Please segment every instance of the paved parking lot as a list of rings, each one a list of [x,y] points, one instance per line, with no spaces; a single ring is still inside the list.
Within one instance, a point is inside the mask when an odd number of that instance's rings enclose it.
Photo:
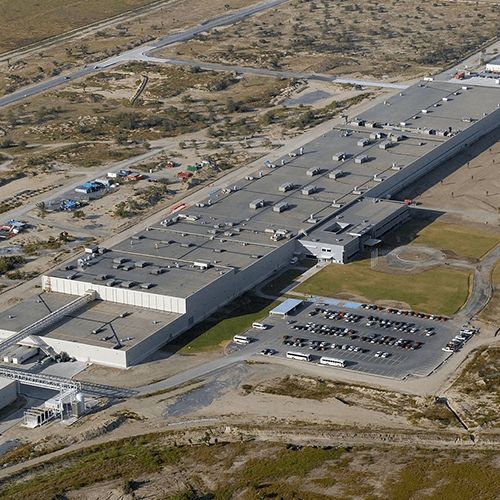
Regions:
[[[288,351],[310,354],[312,363],[318,363],[321,356],[346,360],[346,368],[324,367],[329,370],[353,370],[379,376],[401,379],[411,376],[427,376],[453,353],[441,350],[460,330],[463,325],[455,325],[452,320],[442,321],[429,318],[398,314],[385,308],[378,310],[364,308],[361,304],[336,300],[320,300],[313,302],[304,302],[297,312],[283,318],[270,316],[261,322],[268,326],[266,330],[249,329],[245,335],[253,339],[250,344],[237,348],[247,350],[249,355],[253,355],[266,348],[277,351],[273,356],[285,358]],[[374,355],[381,350],[386,357]],[[434,330],[431,336],[426,336],[427,330]],[[290,359],[290,363],[296,364],[302,361]],[[407,331],[395,329],[405,327]],[[285,346],[284,341],[293,344]],[[324,343],[324,350],[319,346]]]

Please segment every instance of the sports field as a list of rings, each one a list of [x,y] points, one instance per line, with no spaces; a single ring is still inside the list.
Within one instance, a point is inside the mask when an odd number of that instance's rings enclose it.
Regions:
[[[417,275],[400,275],[384,273],[370,269],[370,260],[366,260],[343,265],[329,265],[293,290],[298,292],[326,297],[332,297],[341,292],[354,294],[365,298],[369,301],[391,300],[404,302],[410,305],[411,309],[424,312],[449,316],[457,312],[467,299],[471,275],[466,272],[438,269],[429,270]]]

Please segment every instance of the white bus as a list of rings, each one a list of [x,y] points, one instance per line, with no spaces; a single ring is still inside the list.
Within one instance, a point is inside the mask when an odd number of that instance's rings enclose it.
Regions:
[[[333,366],[345,368],[346,364],[345,360],[343,360],[335,358],[325,357],[324,356],[320,358],[320,364]]]
[[[309,354],[305,354],[297,352],[290,352],[290,351],[286,353],[287,358],[300,360],[309,362],[311,359],[311,355]]]
[[[252,341],[251,340],[249,337],[241,335],[236,335],[233,337],[233,341],[238,344],[248,344]]]
[[[259,322],[254,322],[253,324],[252,322],[252,327],[256,329],[264,330],[267,329],[267,325],[264,324]]]

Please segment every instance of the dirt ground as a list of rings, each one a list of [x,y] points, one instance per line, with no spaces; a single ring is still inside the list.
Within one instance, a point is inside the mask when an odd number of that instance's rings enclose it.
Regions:
[[[198,0],[184,0],[176,2],[164,3],[145,11],[132,13],[116,20],[106,20],[78,32],[71,38],[62,38],[59,43],[40,44],[31,51],[19,51],[19,55],[13,53],[0,64],[0,92],[7,93],[22,86],[29,85],[66,72],[76,67],[93,63],[173,32],[179,31],[199,24],[206,20],[227,12],[224,2],[219,0],[202,1]],[[15,34],[17,38],[26,38],[36,36],[36,30],[22,34],[29,25],[21,23]],[[233,0],[229,11],[245,7],[253,3],[248,0]],[[40,29],[50,31],[56,35],[61,34],[56,31],[57,25],[53,23],[49,26],[41,26]],[[74,11],[61,9],[62,13],[74,17]],[[50,15],[48,16],[39,23],[51,23]],[[22,8],[29,9],[29,5],[24,4]],[[93,17],[99,18],[102,14]]]
[[[426,75],[452,64],[454,60],[463,58],[468,50],[475,52],[486,39],[496,37],[497,5],[479,9],[473,2],[417,3],[411,0],[399,0],[395,8],[393,0],[383,0],[367,3],[346,0],[340,3],[332,1],[312,2],[289,2],[232,26],[213,30],[181,46],[171,46],[160,52],[163,56],[185,58],[228,64],[294,71],[324,73],[342,77],[408,80]]]

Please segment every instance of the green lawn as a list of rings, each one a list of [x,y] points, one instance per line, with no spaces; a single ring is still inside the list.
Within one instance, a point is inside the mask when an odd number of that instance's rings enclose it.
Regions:
[[[260,311],[253,313],[230,318],[223,320],[196,338],[177,352],[184,354],[200,352],[204,352],[220,348],[220,344],[231,339],[234,335],[239,334],[250,328],[252,323],[260,320],[268,315],[270,310],[277,306],[281,302],[275,301]]]
[[[297,287],[295,291],[313,295],[331,297],[340,292],[346,292],[360,295],[371,301],[388,300],[398,300],[408,303],[412,309],[435,314],[448,315],[454,314],[467,300],[469,287],[469,273],[444,269],[429,270],[418,275],[409,276],[395,275],[375,271],[370,268],[370,260],[366,260],[343,265],[331,264]]]
[[[488,252],[499,243],[500,239],[498,235],[453,224],[444,224],[439,222],[435,222],[419,232],[413,242],[416,243],[433,245],[448,249],[452,251],[459,256],[475,258],[480,258]]]

